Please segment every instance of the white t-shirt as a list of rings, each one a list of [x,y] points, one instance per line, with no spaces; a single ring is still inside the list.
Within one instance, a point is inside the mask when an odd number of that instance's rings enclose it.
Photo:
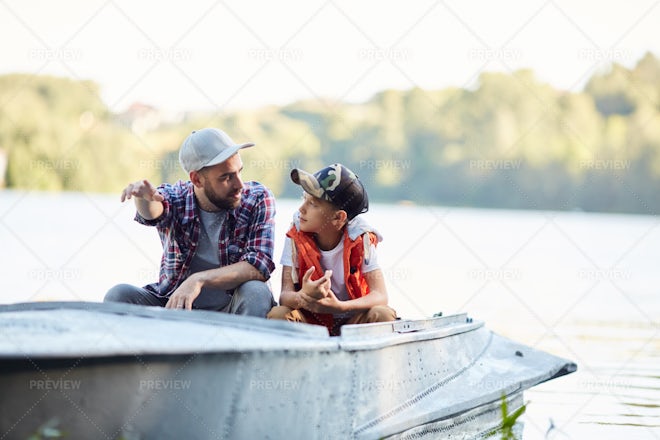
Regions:
[[[321,255],[320,259],[323,272],[324,270],[332,270],[331,283],[331,289],[335,295],[340,300],[345,301],[350,299],[344,280],[343,250],[344,246],[343,240],[333,249],[328,251],[320,250]],[[368,264],[362,263],[362,273],[367,273],[380,268],[377,259],[376,246],[371,243],[369,255],[370,256]],[[281,265],[293,267],[292,258],[292,246],[290,237],[285,238],[284,248],[280,262]]]

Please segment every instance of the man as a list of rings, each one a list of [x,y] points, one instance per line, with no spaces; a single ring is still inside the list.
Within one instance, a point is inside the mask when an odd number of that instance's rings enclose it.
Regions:
[[[162,185],[155,189],[148,180],[141,180],[128,185],[122,192],[121,201],[133,198],[137,211],[135,220],[142,224],[157,227],[164,251],[161,261],[159,281],[143,287],[121,284],[110,289],[105,296],[105,302],[123,302],[188,310],[195,308],[264,317],[275,303],[270,288],[266,283],[275,267],[273,261],[275,204],[272,193],[258,182],[242,182],[241,175],[243,165],[239,153],[240,149],[254,146],[254,143],[236,144],[222,131],[213,127],[191,132],[182,144],[179,155],[180,163],[189,176],[189,181]]]

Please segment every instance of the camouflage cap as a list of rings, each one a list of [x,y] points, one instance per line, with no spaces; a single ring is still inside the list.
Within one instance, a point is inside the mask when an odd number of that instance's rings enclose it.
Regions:
[[[368,211],[368,195],[358,176],[345,166],[340,164],[332,164],[313,174],[307,172],[300,169],[293,169],[291,172],[291,178],[293,182],[299,185],[309,194],[313,196],[330,202],[337,208],[346,211],[349,221],[360,214]]]

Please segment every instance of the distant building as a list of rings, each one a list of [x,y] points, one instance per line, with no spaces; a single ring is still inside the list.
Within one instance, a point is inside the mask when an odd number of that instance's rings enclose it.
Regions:
[[[119,114],[118,118],[121,124],[131,129],[134,133],[141,134],[158,129],[162,122],[162,116],[160,111],[154,107],[141,103],[133,103],[127,110]]]

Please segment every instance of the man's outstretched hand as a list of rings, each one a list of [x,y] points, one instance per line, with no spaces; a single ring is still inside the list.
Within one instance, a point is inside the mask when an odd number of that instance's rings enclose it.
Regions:
[[[147,201],[161,202],[165,199],[148,180],[144,179],[130,184],[122,191],[121,198],[121,202],[123,202],[134,197],[143,199]]]

